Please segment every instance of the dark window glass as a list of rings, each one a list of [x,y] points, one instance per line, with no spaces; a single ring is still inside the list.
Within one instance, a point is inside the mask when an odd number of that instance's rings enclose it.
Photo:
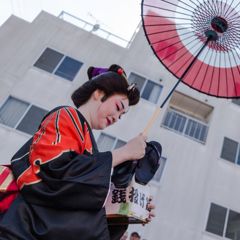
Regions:
[[[200,138],[197,139],[199,139],[204,142],[205,142],[207,133],[208,131],[208,127],[203,125],[200,132]]]
[[[129,80],[129,84],[134,83],[132,82],[136,82],[137,84],[136,88],[137,87],[141,92],[143,86],[146,79],[133,73],[131,73],[128,80]]]
[[[74,81],[73,80],[81,67],[83,64],[83,63],[73,59],[69,57],[65,57],[65,58],[56,71],[55,74],[70,81]]]
[[[20,123],[17,127],[16,129],[22,131],[31,135],[33,135],[36,131],[38,128],[39,124],[40,124],[42,119],[47,113],[47,111],[38,107],[34,106],[31,106],[29,110]]]
[[[222,158],[229,161],[233,163],[235,163],[236,156],[238,145],[238,143],[232,140],[225,137],[224,140],[224,141],[222,149],[221,158]]]
[[[206,231],[213,233],[220,236],[223,236],[224,225],[227,211],[227,209],[218,205],[211,203],[211,206],[209,215],[207,224]]]
[[[54,72],[53,71],[59,63],[63,57],[64,55],[51,49],[47,48],[34,65],[34,66],[46,71],[50,73]]]
[[[142,98],[146,99],[147,100],[148,100],[153,89],[154,85],[154,83],[148,81],[146,85],[142,94]]]
[[[207,132],[207,126],[204,125],[194,121],[190,119],[189,118],[188,123],[186,129],[185,134],[191,137],[201,141],[204,142],[205,142],[205,140]]]
[[[240,240],[240,214],[236,212],[230,210],[227,224],[227,228],[225,237],[229,239],[236,240]]]
[[[167,127],[175,130],[179,132],[183,132],[184,127],[186,122],[186,117],[180,115],[173,112],[168,111],[166,116],[164,120],[163,125]]]
[[[235,105],[236,104],[240,106],[240,99],[232,99],[232,101]]]
[[[240,165],[240,149],[239,147],[238,153],[237,164]]]
[[[0,123],[8,126],[14,128],[28,108],[29,104],[23,101],[17,99],[10,96],[8,99],[1,108],[0,111]]]
[[[150,102],[157,103],[158,100],[162,89],[162,86],[159,85],[149,80],[148,81],[141,96],[143,98],[150,101]]]
[[[114,148],[115,149],[123,147],[126,143],[126,142],[119,140],[117,140],[117,142]]]

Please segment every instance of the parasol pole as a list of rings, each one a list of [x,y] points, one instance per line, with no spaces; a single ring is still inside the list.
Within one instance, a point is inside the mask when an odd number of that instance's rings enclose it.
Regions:
[[[194,63],[197,59],[201,52],[202,52],[209,42],[213,40],[214,42],[217,38],[217,36],[215,32],[210,30],[206,32],[207,37],[208,37],[205,43],[201,49],[200,49],[198,53],[192,61],[188,67],[179,79],[177,83],[175,85],[171,91],[165,99],[158,110],[153,117],[148,125],[144,131],[142,135],[146,135],[146,134],[153,123],[163,107],[170,97],[175,90],[178,85],[184,77],[188,72]]]

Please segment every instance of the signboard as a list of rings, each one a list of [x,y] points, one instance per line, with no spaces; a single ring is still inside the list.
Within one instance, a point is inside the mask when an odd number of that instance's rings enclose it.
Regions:
[[[146,218],[148,217],[149,213],[147,206],[149,202],[150,194],[150,186],[148,185],[144,186],[139,184],[135,182],[135,178],[133,176],[132,182],[129,187],[125,189],[116,188],[112,182],[110,192],[107,199],[106,204],[106,213],[109,226],[114,224],[114,225],[118,224],[120,225],[146,222]]]

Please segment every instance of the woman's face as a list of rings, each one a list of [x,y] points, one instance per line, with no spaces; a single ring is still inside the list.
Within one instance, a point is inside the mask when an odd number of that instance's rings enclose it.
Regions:
[[[112,125],[119,120],[124,113],[125,113],[129,106],[129,101],[127,97],[126,96],[118,95],[114,95],[110,97],[106,100],[107,101],[101,102],[101,97],[100,100],[99,105],[97,111],[97,120],[95,123],[96,126],[93,126],[94,129],[103,129],[111,125]]]

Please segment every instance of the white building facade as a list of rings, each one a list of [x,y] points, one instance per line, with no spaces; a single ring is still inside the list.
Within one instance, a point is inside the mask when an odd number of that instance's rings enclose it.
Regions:
[[[64,105],[73,106],[70,98],[73,91],[87,80],[87,69],[91,66],[107,68],[114,63],[121,65],[126,72],[130,82],[137,82],[141,92],[141,98],[140,103],[123,116],[116,126],[112,126],[102,131],[93,131],[101,151],[106,151],[121,146],[144,130],[162,102],[175,84],[177,80],[158,60],[148,45],[142,29],[138,32],[130,45],[125,48],[54,16],[43,12],[31,23],[27,22],[12,15],[0,28],[0,145],[1,164],[9,164],[12,156],[31,136],[36,129],[43,115],[48,111],[57,106]],[[162,164],[154,179],[151,183],[151,189],[154,200],[156,217],[145,227],[138,225],[129,226],[129,233],[134,230],[141,231],[142,239],[153,240],[191,240],[240,239],[240,191],[237,186],[240,181],[240,147],[240,105],[238,101],[214,98],[200,93],[181,83],[157,118],[147,134],[149,141],[154,140],[160,142],[163,148],[162,157]]]

